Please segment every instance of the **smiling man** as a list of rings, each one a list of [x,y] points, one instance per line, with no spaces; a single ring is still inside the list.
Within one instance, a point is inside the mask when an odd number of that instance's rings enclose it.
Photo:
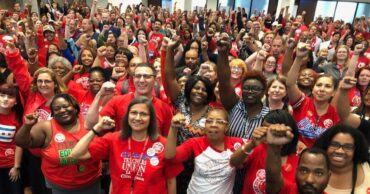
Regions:
[[[93,126],[98,120],[98,114],[102,117],[103,116],[108,116],[115,120],[116,126],[116,131],[121,130],[121,124],[124,117],[127,111],[128,104],[137,96],[145,96],[149,99],[151,99],[156,112],[157,123],[158,129],[163,136],[166,137],[171,123],[172,116],[172,112],[169,106],[165,103],[153,95],[153,89],[155,84],[156,74],[155,68],[147,64],[139,64],[134,71],[133,77],[133,81],[135,88],[135,92],[114,96],[103,108],[99,114],[94,107],[89,109],[88,116],[86,119],[87,123],[89,123],[87,127]],[[99,100],[104,95],[105,91],[99,91],[94,100],[95,101]],[[106,90],[103,86],[100,90]],[[95,111],[90,111],[90,109],[93,110]]]

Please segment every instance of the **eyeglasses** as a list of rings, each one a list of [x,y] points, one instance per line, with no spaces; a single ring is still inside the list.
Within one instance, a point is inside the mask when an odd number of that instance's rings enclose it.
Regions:
[[[149,116],[149,113],[136,111],[130,111],[129,113],[130,115],[135,117],[140,116],[141,117],[145,117]]]
[[[243,70],[239,67],[231,67],[231,71],[234,72],[240,72]]]
[[[141,79],[143,77],[145,79],[150,79],[156,75],[148,74],[135,74],[133,77],[137,79]]]
[[[212,124],[215,123],[219,125],[223,125],[229,123],[225,120],[219,119],[206,119],[206,121],[204,121],[208,124]]]
[[[263,88],[258,86],[244,86],[242,89],[245,91],[259,92],[263,90]]]
[[[39,78],[36,82],[38,83],[36,84],[44,84],[42,83],[46,84],[50,84],[54,82],[51,80],[39,80]]]
[[[346,152],[352,152],[355,148],[356,147],[352,144],[341,144],[337,142],[332,142],[329,144],[329,148],[331,148],[337,150],[341,148]]]

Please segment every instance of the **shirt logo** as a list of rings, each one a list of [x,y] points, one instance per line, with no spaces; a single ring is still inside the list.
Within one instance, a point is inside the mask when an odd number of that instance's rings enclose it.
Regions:
[[[253,189],[256,194],[264,194],[265,192],[266,184],[265,186],[265,181],[266,177],[265,170],[263,169],[259,169],[256,173],[256,177],[254,181],[253,182]]]
[[[65,141],[65,136],[61,133],[57,133],[54,138],[55,141],[59,143],[61,143]]]

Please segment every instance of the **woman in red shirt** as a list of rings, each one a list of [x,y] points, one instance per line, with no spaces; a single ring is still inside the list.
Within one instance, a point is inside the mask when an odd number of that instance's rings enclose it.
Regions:
[[[69,155],[75,144],[88,132],[84,127],[84,121],[79,115],[80,108],[74,98],[67,94],[57,94],[53,99],[50,106],[53,119],[41,122],[37,122],[39,114],[35,112],[25,115],[24,124],[19,130],[15,138],[17,145],[26,148],[41,148],[41,160],[42,162],[41,169],[45,177],[46,185],[51,189],[53,193],[66,194],[99,194],[100,184],[99,178],[101,173],[101,162],[96,160],[88,160],[82,161],[70,158]]]
[[[256,128],[252,136],[250,143],[243,146],[231,156],[230,164],[239,168],[242,164],[246,168],[246,172],[243,187],[243,194],[261,194],[266,193],[266,187],[265,164],[267,153],[266,135],[268,126],[272,124],[283,124],[290,127],[294,136],[293,140],[282,147],[282,152],[281,152],[283,168],[282,173],[285,181],[295,183],[295,172],[298,162],[298,157],[296,154],[296,150],[298,139],[298,129],[293,118],[287,110],[276,109],[278,110],[273,110],[266,115],[262,127]]]
[[[166,160],[164,154],[164,146],[166,143],[166,139],[158,135],[155,112],[150,100],[143,96],[139,96],[132,100],[129,105],[125,116],[122,123],[122,130],[113,133],[109,133],[100,138],[94,138],[95,135],[99,135],[104,130],[109,130],[115,126],[115,121],[108,117],[102,117],[96,125],[92,128],[90,132],[83,137],[78,144],[74,147],[70,156],[75,159],[82,159],[109,160],[109,164],[112,182],[112,194],[155,194],[159,193],[164,194],[172,194],[176,192],[176,187],[175,178],[183,169],[181,163],[174,163],[170,160]]]
[[[325,74],[318,77],[315,82],[312,91],[312,98],[305,96],[303,92],[298,88],[297,81],[303,58],[308,54],[309,50],[305,47],[304,43],[299,43],[296,53],[296,57],[293,64],[288,73],[287,80],[287,91],[290,103],[293,108],[293,116],[298,126],[300,135],[299,139],[301,148],[307,147],[311,147],[316,139],[326,130],[339,122],[339,117],[334,107],[330,103],[330,101],[334,95],[338,84],[333,76],[328,74]]]
[[[0,85],[0,193],[17,194],[22,194],[23,192],[21,179],[20,175],[20,171],[22,156],[22,148],[15,145],[14,137],[22,122],[23,109],[17,87],[6,84]]]

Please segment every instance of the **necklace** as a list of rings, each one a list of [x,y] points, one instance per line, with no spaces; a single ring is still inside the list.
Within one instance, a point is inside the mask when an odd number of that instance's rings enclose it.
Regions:
[[[134,190],[135,179],[139,170],[141,162],[143,158],[144,153],[146,149],[149,137],[146,137],[143,149],[141,153],[138,161],[139,161],[137,165],[137,169],[135,173],[134,172],[134,176],[131,177],[131,185],[130,194],[133,194]],[[130,161],[132,165],[132,158],[133,152],[132,154],[132,149],[131,144],[132,138],[131,136],[128,140],[128,147],[130,155]]]

